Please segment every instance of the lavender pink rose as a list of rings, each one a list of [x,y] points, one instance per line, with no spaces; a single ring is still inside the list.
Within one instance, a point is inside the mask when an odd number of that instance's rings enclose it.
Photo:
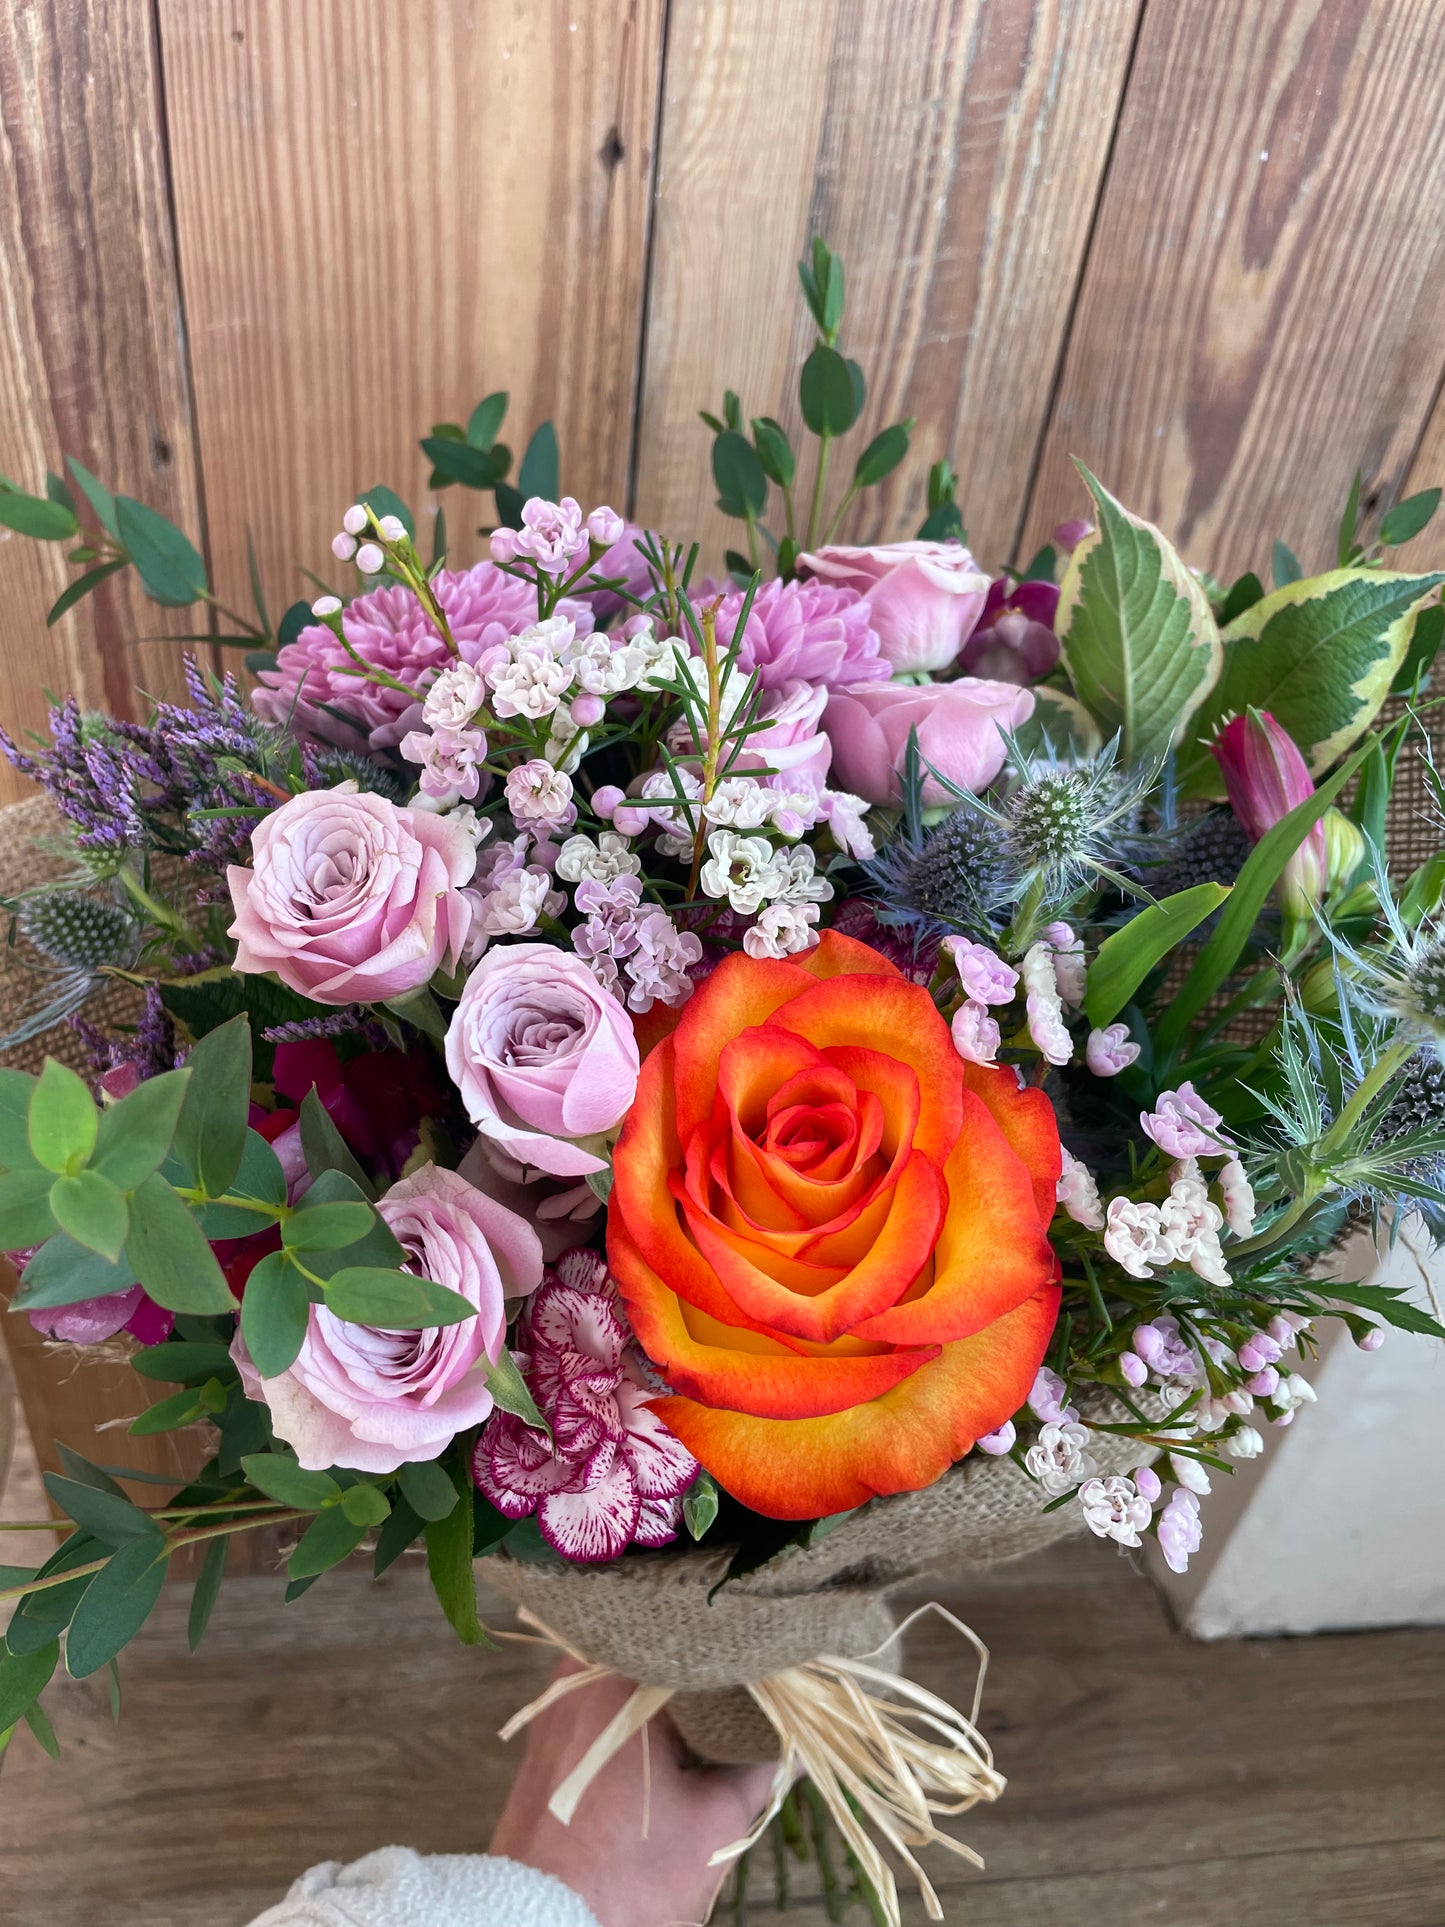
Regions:
[[[828,545],[799,557],[799,570],[859,593],[867,609],[867,619],[880,640],[881,652],[896,673],[941,671],[953,663],[983,612],[991,581],[964,546],[952,542],[907,541],[890,544],[858,547]]]
[[[916,730],[920,757],[957,788],[975,793],[986,787],[1002,769],[1007,749],[1000,730],[1017,730],[1032,714],[1035,700],[1031,691],[1015,684],[966,677],[950,682],[918,685],[892,684],[834,691],[823,720],[833,747],[833,781],[873,804],[896,803],[901,793],[901,778],[911,730]],[[949,793],[925,770],[922,801],[930,807],[949,803]]]

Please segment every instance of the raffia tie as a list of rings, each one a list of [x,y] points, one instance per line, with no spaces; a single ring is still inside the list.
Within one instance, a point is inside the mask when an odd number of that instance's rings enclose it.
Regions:
[[[879,1842],[886,1843],[914,1877],[930,1920],[944,1919],[941,1903],[913,1849],[940,1845],[982,1868],[978,1852],[941,1830],[935,1822],[997,1799],[1006,1785],[976,1724],[989,1654],[977,1635],[940,1605],[931,1601],[912,1612],[881,1647],[859,1659],[825,1655],[748,1684],[746,1689],[780,1738],[782,1753],[764,1812],[748,1834],[713,1854],[710,1865],[725,1865],[759,1842],[800,1774],[810,1778],[838,1830],[878,1895],[890,1927],[902,1927],[897,1885]],[[928,1612],[943,1618],[973,1647],[979,1662],[969,1714],[914,1683],[872,1663]],[[673,1688],[640,1685],[550,1797],[549,1810],[568,1825],[583,1794],[608,1761],[635,1735],[641,1733],[672,1696]],[[505,1742],[563,1696],[606,1677],[611,1669],[588,1660],[525,1608],[519,1616],[546,1643],[569,1654],[582,1669],[555,1680],[499,1731]]]

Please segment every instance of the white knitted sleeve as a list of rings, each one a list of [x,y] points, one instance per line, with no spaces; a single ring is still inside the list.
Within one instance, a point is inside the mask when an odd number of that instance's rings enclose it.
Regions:
[[[410,1849],[388,1846],[346,1866],[332,1861],[313,1868],[295,1882],[286,1898],[253,1921],[250,1927],[598,1927],[593,1913],[572,1890],[553,1877],[503,1857],[468,1855],[419,1855]]]

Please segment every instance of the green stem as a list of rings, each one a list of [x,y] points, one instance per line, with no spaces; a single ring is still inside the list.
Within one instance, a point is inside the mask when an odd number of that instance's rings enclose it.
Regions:
[[[814,549],[821,524],[825,485],[830,456],[832,436],[825,430],[820,437],[820,447],[815,476],[808,523],[807,546],[809,550]]]
[[[755,572],[759,567],[756,518],[750,513],[745,517],[747,532],[747,543],[749,559],[752,568]]]
[[[195,947],[198,942],[196,934],[180,916],[147,891],[128,863],[117,872],[117,878],[133,903],[160,927],[178,939]]]
[[[250,635],[264,641],[272,640],[267,631],[259,627],[224,604],[210,590],[201,590],[200,597],[218,612]]]
[[[791,540],[796,540],[795,531],[793,493],[791,483],[781,484],[781,491],[784,503],[786,535]]]
[[[1320,1144],[1320,1156],[1327,1156],[1340,1147],[1363,1112],[1390,1080],[1413,1056],[1417,1047],[1413,1042],[1395,1044],[1380,1057],[1356,1088]]]
[[[251,1529],[259,1525],[285,1524],[315,1515],[303,1510],[285,1510],[260,1518],[250,1518],[166,1538],[157,1552],[157,1558],[166,1557],[193,1544]],[[110,1562],[113,1552],[97,1560],[55,1573],[42,1580],[0,1589],[0,1601],[22,1598],[98,1572]]]
[[[854,483],[847,490],[824,536],[825,545],[832,541],[848,509],[859,493],[858,485]]]

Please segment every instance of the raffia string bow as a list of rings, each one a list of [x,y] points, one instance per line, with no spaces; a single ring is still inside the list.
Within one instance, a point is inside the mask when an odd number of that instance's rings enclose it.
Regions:
[[[879,1841],[901,1858],[918,1885],[929,1919],[944,1919],[938,1895],[913,1850],[939,1844],[981,1868],[981,1856],[935,1824],[998,1798],[1006,1784],[976,1723],[989,1654],[977,1635],[939,1604],[932,1602],[915,1609],[880,1649],[856,1659],[825,1655],[747,1684],[747,1690],[779,1738],[782,1749],[766,1808],[749,1834],[713,1854],[711,1864],[724,1865],[745,1853],[762,1837],[800,1773],[812,1782],[837,1828],[879,1897],[890,1927],[902,1927],[897,1885]],[[974,1648],[979,1664],[971,1707],[967,1716],[933,1693],[873,1663],[923,1615],[936,1612]],[[628,1740],[641,1732],[673,1695],[673,1687],[640,1685],[553,1793],[548,1808],[567,1825],[588,1785]],[[555,1680],[500,1730],[506,1741],[561,1698],[608,1675],[609,1668],[589,1661],[524,1607],[519,1616],[545,1641],[578,1661],[581,1670]]]

